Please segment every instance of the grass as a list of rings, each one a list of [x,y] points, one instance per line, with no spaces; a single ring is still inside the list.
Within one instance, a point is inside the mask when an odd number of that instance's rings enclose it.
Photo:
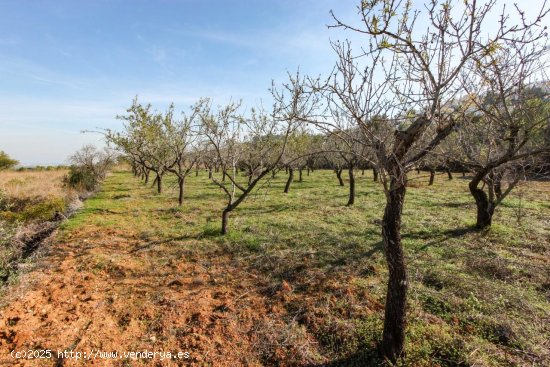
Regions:
[[[67,173],[67,169],[54,169],[56,170],[38,171],[0,171],[0,221],[23,224],[34,221],[47,221],[52,219],[56,213],[64,212],[65,208],[70,200],[74,193],[63,185],[63,179]]]
[[[31,251],[26,247],[33,247],[32,244],[24,243],[23,239],[34,242],[44,228],[49,231],[49,227],[41,226],[46,222],[53,220],[58,213],[64,213],[74,193],[63,186],[63,179],[68,171],[64,169],[50,169],[52,170],[28,171],[16,171],[10,170],[0,171],[0,285],[13,275],[18,262]]]
[[[69,170],[65,169],[56,169],[45,171],[0,171],[0,191],[4,192],[6,196],[19,198],[40,197],[66,197],[67,189],[63,185],[62,180]]]
[[[292,185],[290,194],[283,194],[285,174],[268,181],[230,216],[230,234],[220,237],[221,214],[225,201],[223,193],[208,180],[204,172],[187,180],[184,207],[177,207],[177,187],[174,178],[165,178],[165,192],[160,195],[125,171],[116,171],[107,179],[98,195],[88,200],[80,213],[63,224],[60,239],[68,239],[82,228],[97,228],[98,233],[115,229],[135,245],[133,251],[148,254],[148,260],[161,267],[185,256],[199,262],[228,255],[234,268],[258,276],[257,292],[264,295],[275,311],[251,332],[257,337],[256,353],[266,365],[380,365],[376,351],[381,335],[387,273],[382,247],[379,222],[383,212],[384,194],[368,171],[363,177],[358,171],[356,206],[346,207],[347,187],[340,187],[334,174],[328,171],[317,171]],[[449,182],[445,175],[437,175],[434,186],[427,186],[428,176],[412,174],[404,208],[402,234],[408,262],[410,285],[405,366],[505,366],[550,364],[548,341],[550,337],[550,263],[550,183],[529,181],[497,209],[492,228],[481,232],[473,230],[475,205],[467,190],[467,180],[457,177]],[[115,278],[132,267],[139,268],[141,264],[131,264],[98,255],[92,271],[111,271]]]

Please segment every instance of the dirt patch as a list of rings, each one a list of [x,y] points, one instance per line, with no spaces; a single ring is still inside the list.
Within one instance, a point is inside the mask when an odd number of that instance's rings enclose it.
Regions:
[[[40,260],[44,265],[28,275],[36,281],[21,296],[12,300],[0,313],[0,321],[3,331],[0,335],[0,346],[3,351],[32,349],[71,350],[84,352],[93,350],[110,351],[154,351],[189,352],[190,359],[163,361],[161,365],[183,365],[250,366],[260,365],[267,360],[287,360],[293,365],[318,359],[314,348],[307,349],[312,342],[303,327],[293,321],[286,324],[280,317],[284,310],[284,295],[291,292],[290,286],[284,282],[278,293],[282,295],[268,302],[263,293],[266,285],[253,274],[235,269],[235,264],[228,255],[217,252],[206,258],[183,255],[172,258],[160,267],[157,261],[163,249],[135,254],[131,251],[140,241],[115,230],[103,230],[98,237],[99,228],[89,227],[67,236],[66,241],[53,244],[48,255]],[[13,365],[36,365],[34,360],[14,360],[9,354],[1,354],[0,364]],[[122,365],[123,360],[102,360],[86,361],[91,365]],[[59,361],[48,359],[42,365],[59,365]],[[74,360],[63,360],[65,366],[78,365]],[[272,320],[273,309],[277,312],[278,321]],[[287,354],[293,358],[283,358]]]

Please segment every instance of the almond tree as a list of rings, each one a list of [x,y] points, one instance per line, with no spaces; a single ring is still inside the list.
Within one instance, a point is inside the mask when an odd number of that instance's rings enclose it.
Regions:
[[[174,118],[174,107],[172,104],[163,117],[163,140],[168,148],[173,161],[166,166],[166,170],[177,176],[179,189],[178,202],[180,207],[183,203],[185,179],[192,171],[194,166],[198,164],[199,155],[194,152],[194,144],[197,139],[197,134],[193,129],[198,125],[199,115],[202,105],[206,101],[202,100],[192,107],[189,115],[182,113],[182,117],[178,120]]]
[[[252,109],[249,115],[245,115],[240,109],[240,103],[231,103],[225,106],[214,109],[208,101],[200,111],[201,132],[210,148],[214,152],[225,180],[221,181],[214,175],[210,176],[212,180],[225,194],[227,203],[222,213],[221,235],[225,235],[228,231],[229,214],[234,210],[247,198],[257,185],[267,174],[278,166],[285,154],[289,136],[292,132],[295,125],[295,117],[287,112],[287,106],[277,106],[271,115],[266,114],[262,109],[257,110]],[[239,165],[245,165],[250,167],[244,180],[239,174]],[[296,110],[291,107],[290,111]]]
[[[283,193],[289,193],[291,185],[294,180],[295,169],[297,169],[299,174],[298,182],[302,182],[303,178],[303,169],[306,168],[310,161],[310,157],[314,154],[313,149],[313,136],[306,130],[304,126],[300,126],[289,136],[285,155],[283,158],[282,164],[288,172],[288,176]]]
[[[141,105],[135,97],[130,108],[127,109],[127,115],[116,116],[124,122],[124,131],[118,132],[107,129],[104,134],[107,141],[112,143],[128,155],[133,162],[143,168],[145,175],[145,182],[147,183],[150,170],[156,174],[154,182],[157,187],[157,192],[161,193],[163,188],[162,183],[163,177],[169,169],[173,167],[176,161],[169,146],[167,144],[168,139],[166,133],[164,122],[166,117],[161,113],[151,111],[151,105]],[[172,114],[169,109],[167,115]]]
[[[483,228],[490,226],[495,209],[522,179],[526,167],[532,166],[531,161],[535,156],[550,152],[550,146],[544,137],[550,118],[550,103],[544,100],[550,93],[545,96],[536,93],[536,86],[546,81],[544,72],[548,66],[546,59],[547,52],[547,37],[545,29],[534,30],[529,28],[511,38],[503,39],[490,44],[482,54],[473,61],[474,73],[464,78],[463,84],[468,96],[464,102],[470,106],[470,111],[465,115],[466,123],[457,133],[457,147],[461,148],[458,162],[467,167],[474,175],[469,184],[470,193],[475,200],[477,209],[476,227]]]
[[[382,221],[382,233],[385,255],[389,271],[383,334],[381,348],[384,355],[390,362],[395,362],[403,355],[406,323],[406,305],[408,286],[407,268],[401,238],[401,220],[407,185],[407,173],[416,166],[453,131],[459,126],[459,118],[463,112],[456,108],[453,103],[464,93],[461,83],[462,76],[473,72],[470,62],[486,51],[490,45],[540,24],[544,11],[531,22],[524,20],[520,25],[509,25],[510,18],[503,14],[497,31],[487,37],[486,24],[496,1],[491,1],[481,4],[474,0],[460,2],[432,0],[425,5],[426,14],[413,10],[410,1],[376,0],[364,1],[358,6],[359,24],[344,23],[334,16],[335,26],[364,36],[366,42],[359,52],[353,52],[350,42],[332,44],[338,57],[334,72],[325,83],[310,79],[310,93],[323,93],[332,109],[348,117],[361,132],[363,142],[373,150],[386,197],[386,205]],[[322,119],[302,115],[302,120],[331,132],[335,130],[342,134],[349,134],[347,129],[329,116]],[[417,22],[420,16],[424,16],[429,24],[421,30]],[[305,86],[300,84],[297,89],[307,94]],[[411,117],[408,111],[416,111]]]

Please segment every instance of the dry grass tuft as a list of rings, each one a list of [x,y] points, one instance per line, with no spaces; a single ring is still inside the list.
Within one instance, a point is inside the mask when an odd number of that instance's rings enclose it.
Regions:
[[[63,179],[68,171],[65,169],[42,171],[0,171],[0,191],[4,192],[6,196],[16,198],[22,198],[37,197],[48,198],[57,197],[59,198],[67,196],[67,189],[63,185]]]

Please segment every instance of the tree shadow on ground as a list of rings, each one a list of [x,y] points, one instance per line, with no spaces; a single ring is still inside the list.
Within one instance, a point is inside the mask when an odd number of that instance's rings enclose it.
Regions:
[[[348,356],[336,359],[326,363],[308,365],[308,367],[378,367],[386,365],[380,355],[379,351],[377,347],[365,347],[360,351]]]
[[[446,230],[438,232],[430,231],[424,231],[413,233],[407,233],[402,236],[403,239],[410,239],[431,240],[419,248],[420,251],[423,251],[430,247],[441,244],[445,242],[450,239],[455,238],[461,237],[467,234],[479,232],[479,229],[474,226],[468,226],[464,227]]]

